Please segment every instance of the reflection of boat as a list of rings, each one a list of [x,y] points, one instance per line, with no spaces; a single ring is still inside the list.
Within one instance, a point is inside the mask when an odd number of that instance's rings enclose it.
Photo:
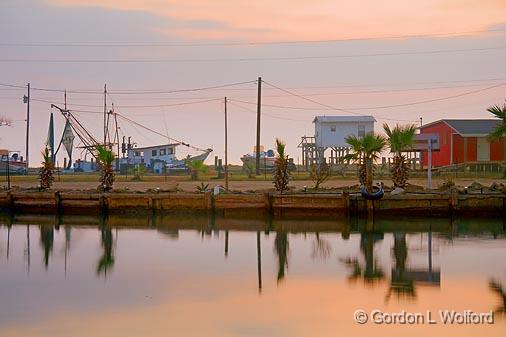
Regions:
[[[11,174],[27,174],[27,163],[23,159],[23,158],[18,151],[0,150],[0,173],[6,173],[8,167]],[[8,166],[7,165],[8,162]]]

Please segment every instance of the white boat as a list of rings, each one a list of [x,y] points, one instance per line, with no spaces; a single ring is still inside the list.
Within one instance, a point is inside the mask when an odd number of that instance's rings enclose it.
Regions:
[[[4,174],[8,172],[11,174],[27,174],[27,164],[24,160],[19,151],[9,151],[5,149],[0,149],[0,173]]]
[[[266,168],[270,168],[274,167],[275,163],[275,159],[276,159],[274,151],[271,149],[267,151],[260,151],[260,165],[263,169],[264,165]],[[254,152],[252,153],[246,154],[244,155],[240,158],[244,165],[245,164],[250,164],[254,166],[256,165],[256,153]]]

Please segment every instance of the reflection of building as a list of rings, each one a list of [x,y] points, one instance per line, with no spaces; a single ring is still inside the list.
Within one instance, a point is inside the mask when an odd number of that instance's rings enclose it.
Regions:
[[[302,150],[302,165],[307,168],[311,165],[321,161],[325,160],[325,151],[330,148],[330,155],[326,163],[335,164],[339,163],[341,158],[345,156],[349,150],[349,146],[346,142],[346,137],[353,135],[362,138],[365,134],[374,132],[374,124],[375,120],[373,116],[316,116],[313,121],[315,125],[315,132],[314,137],[310,137],[304,136],[299,146]]]
[[[408,248],[406,238],[406,233],[401,232],[397,232],[392,234],[394,235],[394,244],[393,251],[395,262],[395,266],[391,272],[391,281],[389,291],[387,295],[387,300],[391,295],[393,293],[400,297],[404,296],[410,298],[416,297],[415,284],[435,286],[440,286],[440,270],[433,270],[432,259],[432,233],[428,232],[428,245],[427,249],[428,255],[428,268],[407,268]]]
[[[487,136],[502,122],[498,119],[444,119],[421,126],[421,134],[429,134],[434,133],[439,134],[440,150],[432,153],[432,163],[434,167],[471,162],[498,162],[504,160],[505,152],[505,142],[504,138],[493,142],[488,141]],[[422,164],[427,167],[427,152],[422,152]]]

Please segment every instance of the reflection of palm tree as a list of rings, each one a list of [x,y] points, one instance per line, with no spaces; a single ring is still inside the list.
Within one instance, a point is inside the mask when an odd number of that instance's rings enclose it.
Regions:
[[[325,260],[329,258],[332,249],[331,246],[328,241],[320,237],[318,232],[316,232],[315,241],[313,242],[313,246],[311,256],[312,259],[316,259]]]
[[[54,240],[54,229],[52,226],[46,225],[41,225],[40,228],[40,241],[42,246],[44,250],[44,263],[47,270],[48,267],[49,257],[52,251]]]
[[[107,269],[112,267],[114,263],[113,246],[113,236],[111,228],[101,227],[101,239],[103,250],[103,254],[99,261],[97,267],[97,271],[98,276],[103,271],[105,276],[107,276]]]
[[[355,281],[361,278],[363,278],[366,283],[373,283],[384,278],[384,273],[374,257],[374,245],[376,241],[383,239],[383,233],[366,233],[361,235],[360,247],[364,256],[365,266],[362,266],[357,258],[352,259],[350,258],[344,260],[344,263],[352,268],[352,272],[349,277],[349,281]]]
[[[413,298],[416,297],[415,289],[413,280],[408,278],[406,274],[407,248],[406,237],[406,233],[394,233],[394,246],[393,250],[395,259],[395,267],[392,271],[392,275],[390,288],[387,294],[386,299],[387,301],[390,297],[393,291],[399,298],[405,296],[409,298]]]
[[[489,283],[489,288],[499,296],[502,302],[498,308],[494,311],[497,313],[504,315],[506,314],[506,291],[505,291],[500,283],[492,279]]]
[[[277,279],[278,283],[284,279],[285,273],[285,267],[288,268],[288,248],[289,250],[288,234],[285,232],[277,232],[276,235],[274,245],[275,251],[278,257],[278,272]]]

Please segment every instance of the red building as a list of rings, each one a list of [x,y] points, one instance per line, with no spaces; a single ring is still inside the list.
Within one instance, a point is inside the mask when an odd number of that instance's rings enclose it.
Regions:
[[[440,150],[432,153],[432,163],[434,167],[451,165],[454,164],[478,162],[495,162],[505,160],[505,138],[490,142],[487,138],[488,134],[494,130],[501,122],[499,119],[444,119],[421,126],[421,134],[439,134]],[[427,151],[422,152],[422,163],[425,168],[427,165]]]

